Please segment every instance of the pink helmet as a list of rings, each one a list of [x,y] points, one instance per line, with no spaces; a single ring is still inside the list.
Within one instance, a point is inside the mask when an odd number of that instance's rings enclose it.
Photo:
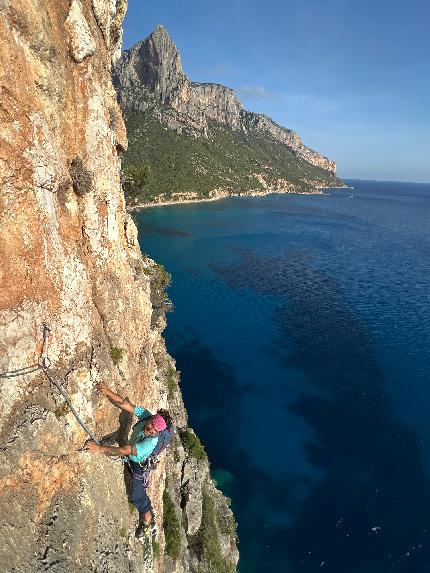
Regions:
[[[160,432],[164,430],[167,426],[165,421],[163,417],[159,414],[155,414],[152,418],[153,425],[157,432]]]

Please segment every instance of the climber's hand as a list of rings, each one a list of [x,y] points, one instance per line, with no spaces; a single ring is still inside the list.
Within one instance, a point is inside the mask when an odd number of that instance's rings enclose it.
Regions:
[[[102,446],[98,444],[92,440],[90,440],[85,444],[84,448],[85,450],[90,452],[93,453],[100,453],[102,450]]]
[[[109,393],[109,388],[103,383],[97,383],[95,386],[96,390],[102,395],[107,396],[108,391]]]

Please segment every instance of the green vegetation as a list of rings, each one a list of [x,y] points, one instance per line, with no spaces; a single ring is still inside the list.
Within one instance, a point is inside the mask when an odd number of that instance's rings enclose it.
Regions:
[[[153,555],[155,559],[159,559],[161,555],[161,553],[160,544],[156,541],[153,540],[152,543],[152,549]]]
[[[135,506],[132,502],[128,502],[129,510],[132,515],[134,513],[137,512],[137,508]]]
[[[123,526],[123,527],[120,528],[119,531],[120,536],[124,538],[126,537],[128,532],[127,528]]]
[[[116,365],[122,360],[124,351],[121,348],[117,347],[112,347],[110,353],[111,358],[115,365]]]
[[[124,156],[124,176],[126,196],[130,205],[153,201],[158,195],[163,194],[167,200],[173,193],[196,192],[200,198],[209,197],[212,190],[221,188],[237,193],[263,189],[261,182],[256,179],[255,174],[262,174],[269,183],[278,179],[286,179],[297,187],[297,191],[308,191],[315,187],[314,181],[334,185],[339,184],[339,179],[334,175],[299,158],[286,146],[266,135],[248,134],[233,131],[218,124],[210,124],[211,135],[210,139],[184,134],[179,134],[162,126],[149,112],[144,113],[124,112],[129,142],[129,147]]]
[[[181,548],[180,523],[176,513],[175,506],[166,488],[163,493],[163,527],[165,538],[165,553],[175,561],[179,557]]]
[[[58,407],[54,412],[56,417],[58,418],[63,417],[70,413],[70,408],[67,402],[63,402],[63,404]]]
[[[129,196],[137,196],[144,194],[147,184],[151,181],[152,171],[151,166],[146,163],[141,164],[126,164],[123,171],[123,184],[125,192]]]
[[[153,549],[152,540],[150,536],[146,534],[145,534],[143,538],[142,539],[143,551],[144,561],[152,562],[153,553]]]
[[[237,524],[234,519],[233,514],[228,513],[218,512],[216,516],[217,518],[217,522],[220,532],[224,535],[232,537],[237,537]],[[231,499],[225,496],[224,496],[227,506],[230,507],[231,505]]]
[[[186,452],[191,456],[201,461],[206,459],[206,453],[203,445],[198,437],[191,428],[185,428],[181,433],[181,438],[182,444]]]
[[[170,366],[169,367],[166,380],[167,380],[168,396],[170,400],[179,389],[178,385],[179,379],[179,373],[175,369]]]
[[[192,543],[193,549],[197,553],[201,565],[198,572],[210,571],[210,573],[235,573],[236,570],[234,564],[228,561],[223,557],[219,541],[220,526],[218,520],[218,513],[215,501],[210,493],[204,487],[203,491],[202,516],[201,526]],[[235,534],[235,526],[229,533]]]
[[[150,278],[150,296],[152,305],[157,314],[171,311],[173,307],[172,303],[167,295],[166,290],[171,284],[171,276],[161,264],[154,263],[149,267],[150,271],[149,280]]]

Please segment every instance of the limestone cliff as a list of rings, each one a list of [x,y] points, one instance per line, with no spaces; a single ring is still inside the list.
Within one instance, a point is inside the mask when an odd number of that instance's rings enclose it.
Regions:
[[[334,174],[337,168],[334,162],[305,146],[299,136],[293,131],[278,125],[266,116],[246,111],[232,89],[218,84],[190,82],[183,71],[179,52],[163,26],[158,26],[150,36],[123,53],[115,67],[115,84],[118,94],[119,103],[124,110],[142,112],[149,108],[152,99],[169,108],[175,110],[176,114],[160,113],[160,119],[168,126],[179,131],[183,130],[208,137],[211,121],[226,125],[235,131],[240,131],[246,134],[262,134],[287,146],[300,158],[315,166]]]
[[[172,358],[167,354],[161,333],[165,325],[163,305],[158,296],[161,269],[139,252],[135,225],[126,213],[120,178],[120,153],[127,148],[127,137],[111,81],[111,63],[119,56],[126,0],[0,0],[0,43],[3,55],[0,65],[0,229],[0,445],[2,452],[0,463],[0,560],[2,572],[78,572],[178,571],[208,570],[208,549],[203,532],[212,527],[219,566],[234,571],[237,558],[234,533],[230,510],[210,479],[207,458],[196,454],[184,437],[190,435]],[[37,364],[41,349],[41,323],[47,322],[53,334],[49,348],[53,374],[61,382],[84,421],[100,439],[118,429],[118,411],[93,391],[94,383],[101,381],[150,409],[169,407],[179,431],[174,444],[154,474],[150,490],[156,511],[159,536],[153,547],[144,547],[133,539],[137,515],[129,510],[121,465],[104,456],[78,451],[87,437]],[[217,520],[205,507],[218,508]],[[117,433],[111,439],[120,441],[125,437]],[[178,519],[166,520],[166,511]]]

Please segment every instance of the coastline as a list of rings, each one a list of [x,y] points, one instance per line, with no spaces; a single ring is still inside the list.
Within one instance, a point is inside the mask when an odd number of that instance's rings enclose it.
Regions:
[[[182,193],[183,198],[174,198],[171,200],[166,200],[142,203],[131,206],[127,205],[127,212],[139,211],[147,208],[174,205],[185,204],[212,202],[222,199],[232,197],[262,197],[273,194],[291,194],[314,195],[327,195],[323,190],[332,189],[354,189],[346,184],[342,186],[332,186],[316,187],[311,191],[300,191],[292,188],[283,190],[269,189],[261,191],[254,191],[238,193],[218,190],[210,197],[195,197],[194,192]]]

